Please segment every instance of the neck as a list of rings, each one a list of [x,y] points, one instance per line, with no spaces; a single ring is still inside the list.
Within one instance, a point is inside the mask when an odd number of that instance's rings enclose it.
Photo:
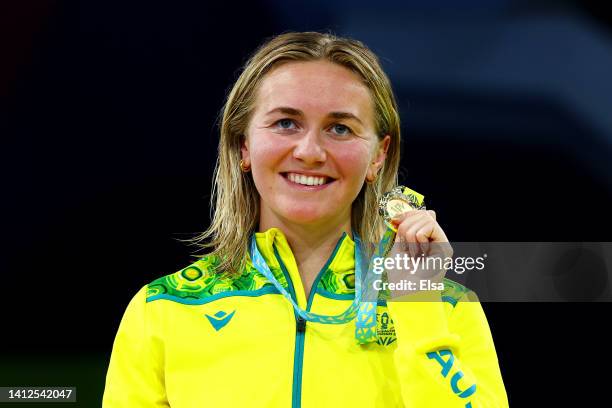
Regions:
[[[262,214],[260,218],[259,231],[265,231],[270,228],[275,227],[280,229],[285,236],[289,244],[294,255],[307,297],[308,297],[312,285],[318,273],[330,256],[343,232],[351,235],[351,223],[350,214],[337,222],[329,222],[306,225],[302,224],[297,224],[278,219],[270,220]]]

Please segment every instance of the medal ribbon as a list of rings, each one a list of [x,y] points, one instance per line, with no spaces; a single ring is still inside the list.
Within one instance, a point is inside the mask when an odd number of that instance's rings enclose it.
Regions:
[[[367,276],[363,278],[367,282],[365,286],[368,290],[372,290],[374,296],[369,296],[375,301],[360,301],[358,310],[355,336],[358,344],[362,344],[377,341],[377,336],[376,332],[377,320],[376,308],[379,295],[372,282],[373,276],[372,270],[374,258],[385,258],[388,253],[392,248],[394,243],[397,230],[391,222],[391,215],[386,207],[388,200],[395,198],[409,203],[410,207],[416,209],[426,209],[423,204],[424,196],[405,186],[398,186],[384,195],[380,203],[380,213],[385,220],[387,227],[379,244],[376,252],[370,261]]]
[[[317,314],[301,309],[286,290],[273,275],[269,267],[258,249],[254,232],[250,237],[250,250],[253,266],[273,284],[276,288],[291,304],[298,315],[308,321],[326,324],[343,324],[355,319],[355,337],[359,345],[377,341],[376,329],[377,321],[376,309],[378,296],[377,290],[375,301],[363,301],[362,279],[368,283],[366,287],[374,289],[371,284],[373,259],[377,257],[385,257],[391,248],[394,242],[396,231],[391,224],[387,223],[388,226],[379,244],[375,255],[368,264],[368,272],[366,276],[362,276],[362,262],[361,239],[354,233],[355,251],[355,295],[352,303],[343,313],[332,316]],[[417,209],[422,206],[423,196],[406,187],[399,186],[395,189],[405,195],[416,194],[409,198],[416,198]]]
[[[287,291],[278,281],[274,276],[257,247],[255,236],[253,233],[250,244],[251,256],[254,267],[270,281],[276,288],[292,305],[296,313],[304,319],[308,321],[327,324],[342,324],[348,322],[356,317],[357,313],[358,305],[362,293],[361,282],[361,243],[358,237],[355,235],[355,297],[351,305],[343,313],[332,316],[317,314],[301,309],[295,302]],[[311,289],[316,291],[316,288]]]

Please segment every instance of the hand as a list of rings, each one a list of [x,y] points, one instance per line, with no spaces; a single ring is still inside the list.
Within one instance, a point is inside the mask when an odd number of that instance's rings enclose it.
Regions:
[[[436,220],[436,213],[431,210],[412,210],[394,217],[392,221],[397,230],[395,242],[393,248],[387,256],[403,262],[399,264],[395,261],[396,268],[387,269],[388,283],[407,282],[413,282],[410,290],[405,290],[391,289],[391,296],[395,297],[424,290],[439,290],[447,269],[443,267],[445,259],[453,256],[453,250],[444,232]]]

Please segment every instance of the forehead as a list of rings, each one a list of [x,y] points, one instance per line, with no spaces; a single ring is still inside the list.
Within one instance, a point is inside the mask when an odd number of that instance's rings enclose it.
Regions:
[[[323,114],[334,111],[351,112],[369,124],[373,115],[371,95],[368,88],[363,84],[359,75],[340,65],[326,61],[309,61],[307,62],[289,62],[276,67],[267,73],[259,88],[257,96],[257,109],[267,111],[279,106],[287,106],[299,109],[306,113]]]

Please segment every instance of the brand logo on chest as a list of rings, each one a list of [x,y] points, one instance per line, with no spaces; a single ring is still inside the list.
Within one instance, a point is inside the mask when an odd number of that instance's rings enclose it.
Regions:
[[[209,321],[215,330],[218,331],[222,328],[226,326],[232,318],[234,316],[235,310],[229,314],[223,311],[219,311],[212,316],[205,314],[206,317]]]

